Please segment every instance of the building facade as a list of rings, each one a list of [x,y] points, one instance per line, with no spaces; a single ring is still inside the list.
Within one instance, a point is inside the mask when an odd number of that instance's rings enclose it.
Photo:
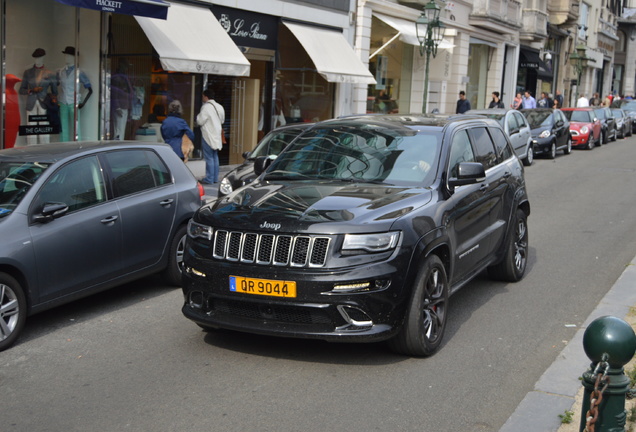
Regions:
[[[242,153],[253,148],[260,136],[280,124],[321,120],[352,112],[353,85],[376,83],[374,78],[352,49],[354,23],[351,12],[351,0],[172,1],[161,0],[117,2],[98,0],[0,0],[3,12],[0,19],[3,30],[2,74],[5,93],[8,97],[2,112],[3,118],[18,127],[5,128],[0,148],[68,140],[106,140],[110,139],[159,140],[159,125],[167,114],[168,103],[176,99],[182,103],[185,121],[197,132],[195,119],[201,105],[201,92],[210,87],[227,112],[224,127],[229,141],[219,156],[223,164],[242,162]]]

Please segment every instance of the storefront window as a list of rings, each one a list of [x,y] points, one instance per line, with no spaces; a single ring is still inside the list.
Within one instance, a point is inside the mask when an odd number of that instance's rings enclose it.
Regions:
[[[466,95],[469,100],[473,109],[481,109],[486,107],[487,103],[490,99],[490,95],[487,91],[488,65],[490,49],[495,49],[485,44],[479,44],[471,43],[469,47],[468,74],[469,80],[466,91]]]
[[[200,100],[202,88],[201,77],[194,74],[166,71],[162,69],[160,61],[150,42],[133,16],[114,14],[109,19],[107,65],[110,81],[107,91],[109,102],[105,116],[108,120],[104,126],[110,139],[123,139],[157,141],[160,134],[160,125],[168,113],[168,105],[174,100],[178,100],[183,108],[182,116],[192,129],[196,124],[195,119],[198,112],[195,106],[195,100]]]
[[[279,27],[279,54],[280,62],[276,70],[275,85],[275,107],[272,115],[274,119],[274,127],[289,123],[306,122],[313,122],[328,119],[333,117],[334,84],[328,82],[315,70],[307,66],[314,64],[302,46],[289,30],[282,23]]]
[[[100,12],[69,7],[56,2],[45,0],[6,0],[6,16],[12,18],[6,20],[6,124],[3,143],[5,148],[79,139],[97,139],[97,122],[99,77],[99,40],[93,37],[91,33],[76,32],[78,19],[89,29],[99,28]]]
[[[374,16],[372,20],[372,26],[370,52],[372,56],[369,61],[369,70],[376,80],[377,84],[368,86],[367,113],[388,113],[409,112],[410,100],[409,86],[404,84],[410,83],[410,78],[406,78],[402,75],[410,72],[413,50],[411,45],[407,45],[395,38],[397,31],[392,27]],[[394,39],[391,44],[381,49],[387,41]]]

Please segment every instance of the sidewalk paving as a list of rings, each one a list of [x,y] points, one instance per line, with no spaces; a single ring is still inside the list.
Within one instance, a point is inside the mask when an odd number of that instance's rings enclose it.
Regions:
[[[596,318],[607,315],[624,319],[632,307],[636,307],[636,257],[634,257],[623,273],[594,310],[585,321],[583,325],[537,382],[533,391],[528,392],[515,411],[498,432],[538,432],[558,431],[561,425],[559,415],[572,408],[577,394],[582,386],[579,378],[589,367],[590,362],[583,349],[583,335],[588,325]],[[187,166],[198,180],[205,176],[205,160],[188,160]],[[206,200],[216,198],[218,193],[218,184],[213,185],[204,185]],[[219,181],[231,170],[238,165],[226,165],[220,167]],[[578,423],[578,418],[573,420]]]
[[[528,393],[501,429],[500,432],[518,432],[557,431],[561,425],[559,415],[572,408],[577,394],[582,386],[579,377],[589,368],[590,362],[583,349],[583,335],[587,327],[594,319],[607,315],[625,319],[631,308],[636,306],[636,257],[634,257],[617,281],[586,320],[583,325],[535,385],[534,390]],[[573,419],[578,425],[579,418]]]

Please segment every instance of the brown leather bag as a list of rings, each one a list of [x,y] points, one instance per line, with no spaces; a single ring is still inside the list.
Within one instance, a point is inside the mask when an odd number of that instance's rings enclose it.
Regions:
[[[182,147],[181,145],[183,156],[184,154],[184,162],[187,162],[189,158],[191,158],[193,154],[194,148],[194,144],[186,134],[184,134],[182,138]]]

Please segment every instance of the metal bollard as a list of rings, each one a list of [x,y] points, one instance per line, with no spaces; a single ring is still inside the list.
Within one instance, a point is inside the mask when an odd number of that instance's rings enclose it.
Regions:
[[[630,325],[622,319],[610,316],[605,316],[596,319],[588,326],[583,337],[583,346],[586,354],[592,362],[590,368],[583,376],[584,395],[581,414],[580,431],[597,432],[624,432],[626,423],[627,415],[625,408],[626,395],[629,390],[630,380],[624,373],[623,366],[629,362],[636,351],[636,335]]]

